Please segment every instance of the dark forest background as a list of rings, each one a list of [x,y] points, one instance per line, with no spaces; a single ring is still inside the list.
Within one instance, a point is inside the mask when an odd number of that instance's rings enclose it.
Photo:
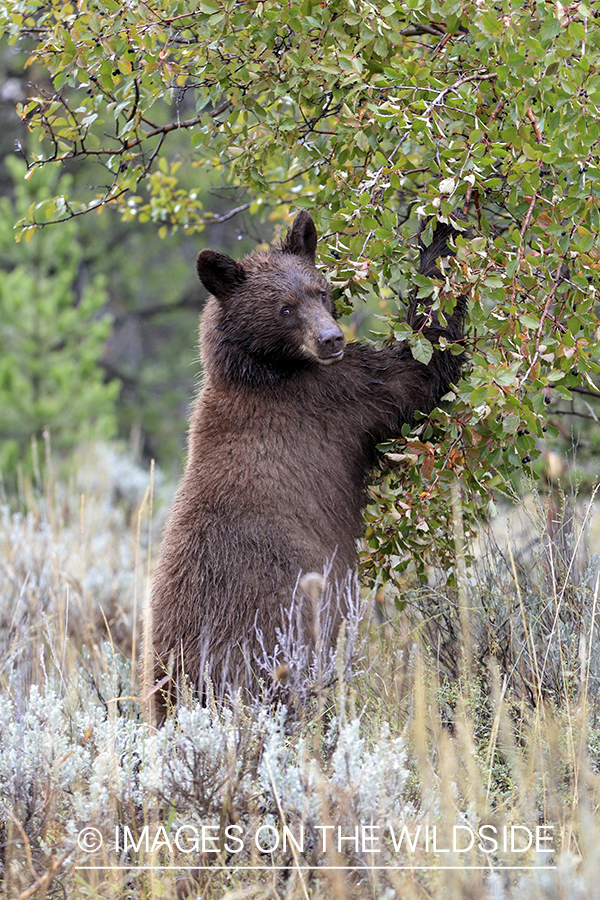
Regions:
[[[54,448],[63,452],[85,437],[118,437],[128,442],[136,458],[147,465],[151,458],[173,475],[180,471],[189,408],[200,371],[197,344],[198,319],[207,295],[195,274],[195,257],[207,244],[239,257],[273,236],[273,225],[245,210],[228,219],[227,214],[238,200],[186,160],[186,140],[181,138],[182,183],[204,195],[206,206],[214,210],[216,221],[201,234],[170,233],[159,236],[160,222],[127,222],[113,209],[36,231],[29,243],[15,241],[14,224],[33,202],[60,192],[75,179],[93,185],[94,165],[50,167],[25,180],[29,133],[16,111],[16,102],[26,99],[31,81],[38,85],[49,77],[41,70],[24,69],[27,48],[0,43],[0,349],[3,355],[0,364],[0,465],[9,484],[19,463],[27,465],[28,448],[32,435],[40,439],[47,428]],[[177,136],[171,137],[171,147],[177,156]]]

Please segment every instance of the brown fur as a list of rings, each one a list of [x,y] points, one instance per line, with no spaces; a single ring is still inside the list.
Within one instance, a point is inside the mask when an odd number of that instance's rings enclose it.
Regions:
[[[356,567],[366,484],[376,458],[376,443],[399,435],[403,424],[411,421],[416,410],[428,413],[459,376],[460,359],[436,349],[428,367],[414,360],[406,343],[397,343],[379,350],[357,342],[346,345],[342,358],[330,287],[315,267],[316,231],[309,215],[301,212],[280,247],[246,257],[241,263],[211,251],[202,251],[197,262],[200,277],[212,294],[202,319],[200,343],[205,379],[191,419],[188,463],[168,522],[154,580],[151,604],[155,682],[164,681],[168,671],[172,689],[185,673],[199,693],[207,671],[221,693],[231,682],[247,683],[258,644],[256,629],[262,630],[266,647],[273,651],[284,608],[288,608],[300,573],[319,572],[331,561],[331,577],[340,582]],[[450,252],[446,240],[453,229],[438,225],[432,246],[422,252],[421,271],[435,275],[435,259]],[[445,329],[435,322],[422,330],[433,342],[442,334],[455,341],[463,336],[464,303],[461,298]],[[413,328],[423,326],[412,305],[410,317]]]

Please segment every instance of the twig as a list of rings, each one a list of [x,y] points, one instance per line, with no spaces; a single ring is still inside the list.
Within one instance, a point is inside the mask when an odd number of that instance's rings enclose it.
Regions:
[[[33,865],[30,843],[27,834],[19,821],[11,811],[7,809],[6,812],[19,832],[23,840],[27,864],[30,872],[34,878],[38,877]]]
[[[521,380],[521,386],[523,385],[537,361],[539,356],[539,351],[542,333],[545,319],[548,314],[549,308],[558,287],[562,283],[561,272],[561,266],[559,266],[551,289],[548,295],[541,317],[536,337],[536,341],[534,353],[532,360],[525,374]],[[513,295],[512,300],[514,303],[515,284],[513,278]],[[519,247],[518,257],[522,248]],[[531,205],[530,209],[534,208]]]
[[[558,415],[559,416],[572,416],[576,418],[581,418],[595,421],[597,424],[599,420],[592,410],[590,414],[576,411],[575,409],[569,410],[562,410],[554,409],[550,412],[552,416]],[[590,410],[589,404],[586,404]]]
[[[523,238],[529,224],[537,198],[537,193],[534,193],[531,199],[530,204],[528,209],[520,231],[520,240],[516,258],[517,265],[513,276],[512,283],[511,305],[514,305],[516,293],[516,274],[519,269],[521,260],[523,255]]]
[[[446,94],[456,89],[466,83],[478,80],[491,80],[497,77],[496,73],[485,74],[477,73],[472,75],[461,78],[457,81],[443,89],[438,94],[431,102],[424,113],[424,117],[430,116],[436,106],[442,102]],[[405,139],[412,130],[408,126],[401,135],[392,152],[387,159],[387,165],[392,167],[394,158],[401,147]],[[375,177],[379,177],[377,172]]]
[[[53,856],[50,857],[49,866],[46,872],[41,876],[28,888],[19,894],[16,900],[26,900],[39,890],[43,888],[44,892],[50,884],[57,870],[60,869],[66,860],[73,852],[73,846],[64,852],[61,857],[57,858]]]
[[[526,114],[530,121],[531,121],[536,138],[539,143],[543,143],[543,137],[539,129],[538,125],[531,107],[529,107]]]
[[[435,56],[439,54],[444,48],[448,42],[452,39],[453,35],[451,32],[447,32],[444,36],[438,43],[433,50],[432,55]]]
[[[500,99],[497,103],[493,110],[491,115],[487,123],[488,127],[496,118],[501,111],[505,104],[504,99]]]
[[[406,28],[400,31],[400,34],[404,36],[419,36],[425,34],[430,34],[439,37],[444,35],[445,33],[443,25],[435,26],[425,24],[421,24]]]
[[[158,126],[126,142],[122,142],[120,149],[92,150],[83,149],[71,151],[60,156],[56,153],[52,156],[28,164],[28,169],[50,162],[62,162],[82,156],[117,156],[134,148],[149,139],[159,136],[163,139],[169,133],[173,131],[187,129],[199,124],[206,113],[204,112],[199,115],[190,119],[171,123],[163,126]],[[214,110],[207,113],[213,119],[232,105],[232,100],[227,100]],[[57,142],[48,122],[45,123],[56,147]]]
[[[496,79],[497,75],[494,71],[494,73],[483,74],[479,72],[469,76],[464,76],[451,85],[444,88],[430,104],[424,113],[424,117],[428,117],[436,106],[440,104],[447,93],[455,90],[464,84],[479,80],[479,81]]]
[[[596,391],[591,390],[583,387],[575,386],[568,389],[573,392],[582,394],[596,398],[600,398],[600,390]]]

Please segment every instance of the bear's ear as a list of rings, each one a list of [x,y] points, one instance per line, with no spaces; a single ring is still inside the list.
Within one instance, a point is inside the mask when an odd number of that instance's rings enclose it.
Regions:
[[[281,251],[304,257],[314,266],[316,258],[317,236],[316,228],[308,211],[302,210],[296,217],[290,229],[281,244]]]
[[[198,254],[196,266],[198,275],[205,288],[218,299],[227,299],[246,279],[246,274],[242,265],[225,254],[215,251],[204,249]]]

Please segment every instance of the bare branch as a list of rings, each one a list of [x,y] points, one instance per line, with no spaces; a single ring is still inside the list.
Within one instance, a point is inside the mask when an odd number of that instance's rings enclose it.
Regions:
[[[552,410],[552,415],[568,416],[572,416],[578,418],[592,420],[598,423],[598,417],[592,414],[588,414],[584,413],[574,410]]]
[[[121,147],[117,149],[103,149],[89,150],[84,147],[80,150],[73,150],[62,155],[58,155],[58,144],[49,122],[44,118],[45,126],[55,146],[55,155],[28,164],[28,168],[33,168],[49,162],[61,162],[82,157],[118,156],[142,144],[146,141],[159,136],[163,139],[170,132],[189,129],[200,123],[205,114],[215,118],[232,106],[232,100],[226,100],[215,109],[207,113],[204,112],[197,116],[184,121],[171,122],[163,126],[158,126],[142,133],[126,142],[122,142]],[[61,97],[62,106],[68,109]]]
[[[596,391],[589,389],[581,387],[576,386],[568,388],[572,392],[581,394],[589,396],[597,399],[600,398],[600,390]]]

